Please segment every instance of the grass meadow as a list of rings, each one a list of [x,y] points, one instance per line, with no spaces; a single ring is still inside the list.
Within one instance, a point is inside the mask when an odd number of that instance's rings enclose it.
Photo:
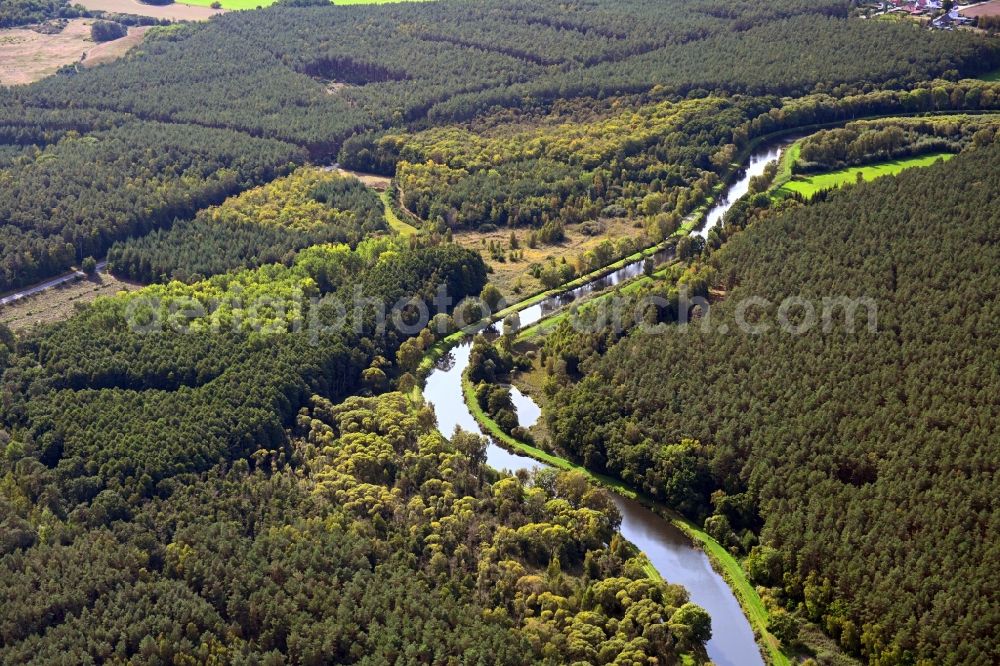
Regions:
[[[930,166],[940,159],[945,161],[955,156],[950,153],[935,153],[913,157],[877,163],[860,167],[852,167],[810,176],[796,176],[784,183],[776,192],[780,196],[795,192],[808,199],[821,190],[832,189],[856,182],[859,176],[866,181],[889,175],[895,175],[909,168]]]

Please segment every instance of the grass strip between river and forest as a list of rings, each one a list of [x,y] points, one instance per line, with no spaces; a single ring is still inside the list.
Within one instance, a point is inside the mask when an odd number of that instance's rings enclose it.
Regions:
[[[558,469],[578,471],[597,483],[623,496],[640,502],[674,525],[701,547],[718,573],[723,577],[738,600],[754,632],[766,662],[775,666],[790,666],[792,660],[782,651],[780,642],[768,629],[769,614],[762,600],[737,559],[702,529],[670,508],[612,477],[594,472],[580,465],[520,441],[504,432],[480,407],[471,382],[463,375],[462,385],[465,402],[479,425],[500,445],[512,451],[526,455]],[[652,255],[680,236],[688,234],[702,223],[716,196],[725,186],[734,169],[727,174],[709,196],[684,221],[679,229],[664,241],[555,288],[540,292],[502,310],[474,327],[448,335],[426,351],[417,369],[418,381],[411,394],[414,401],[423,401],[422,383],[440,358],[469,335],[547,298],[561,294],[588,283],[631,263]],[[780,163],[776,184],[781,183],[782,173],[788,180],[798,154],[798,141],[790,146]],[[793,128],[755,139],[744,151],[745,156],[762,143],[806,128]],[[653,279],[648,276],[637,276],[637,280],[646,281]],[[541,330],[542,319],[533,326]],[[650,563],[648,569],[655,570]]]
[[[494,420],[481,408],[476,397],[474,384],[463,374],[462,383],[463,393],[468,408],[484,431],[500,445],[513,452],[525,455],[558,469],[582,473],[592,481],[625,497],[639,502],[673,524],[702,548],[715,568],[723,577],[739,601],[755,634],[766,651],[765,657],[767,662],[776,666],[790,665],[790,660],[781,650],[780,641],[768,631],[768,612],[756,590],[747,578],[743,568],[733,555],[701,528],[675,511],[645,494],[632,488],[619,479],[591,471],[585,467],[521,441],[504,432]]]
[[[391,229],[402,236],[407,238],[420,233],[417,228],[402,220],[395,212],[391,204],[390,195],[389,191],[386,190],[379,193],[379,197],[383,204],[384,208],[384,214],[387,222]]]
[[[823,190],[833,189],[857,182],[859,178],[868,181],[885,176],[896,175],[907,169],[930,166],[940,160],[946,161],[955,155],[952,153],[934,153],[882,162],[862,166],[845,168],[819,174],[794,176],[784,182],[773,192],[778,196],[787,196],[792,193],[797,193],[808,199]],[[788,159],[789,166],[794,165],[794,159]]]

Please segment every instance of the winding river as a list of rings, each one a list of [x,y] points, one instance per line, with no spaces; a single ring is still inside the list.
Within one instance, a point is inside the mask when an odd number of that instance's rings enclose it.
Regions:
[[[705,553],[694,546],[688,537],[673,525],[637,502],[611,493],[622,517],[620,533],[645,553],[666,581],[681,585],[689,591],[691,600],[706,609],[712,618],[713,636],[707,644],[708,656],[718,666],[754,666],[764,664],[752,630],[738,601],[725,581],[712,567]],[[426,380],[424,395],[435,408],[440,430],[447,436],[457,427],[474,432],[481,430],[463,399],[462,376],[469,362],[472,340],[467,340],[454,347],[441,358]],[[557,296],[553,296],[519,311],[521,327],[527,327],[576,300],[633,278],[642,273],[644,260],[639,260],[593,281]],[[748,189],[751,177],[761,174],[767,164],[777,159],[791,139],[781,139],[754,150],[736,181],[729,186],[706,215],[704,229],[695,232],[703,236]],[[511,471],[536,469],[544,464],[531,458],[511,452],[491,441],[487,450],[487,461],[492,467]],[[522,425],[528,426],[540,416],[540,410],[530,397],[513,390],[512,394]],[[673,256],[669,250],[655,254],[655,261],[661,262]]]

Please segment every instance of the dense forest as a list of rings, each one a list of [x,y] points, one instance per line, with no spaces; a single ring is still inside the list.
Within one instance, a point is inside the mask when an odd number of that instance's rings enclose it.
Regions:
[[[21,151],[10,166],[0,171],[0,284],[0,291],[28,284],[64,270],[88,256],[103,256],[113,241],[142,234],[199,210],[251,185],[271,180],[305,158],[302,150],[290,144],[225,130],[188,125],[127,121],[107,129],[84,134],[66,128],[67,118],[55,115],[56,128],[37,132],[43,137],[50,130],[60,137],[50,144]],[[8,132],[32,141],[32,128],[23,129],[12,120]],[[23,108],[11,107],[5,110],[12,115],[27,113]],[[98,122],[114,123],[120,119],[96,116]]]
[[[318,246],[299,253],[291,267],[275,265],[219,276],[191,285],[173,282],[99,301],[81,314],[24,340],[4,376],[3,395],[8,423],[21,433],[21,440],[40,461],[54,469],[67,497],[85,504],[108,486],[138,497],[154,493],[158,483],[182,472],[203,470],[221,457],[235,458],[251,454],[258,446],[282,440],[282,428],[312,392],[338,399],[354,391],[385,389],[385,358],[392,358],[404,336],[396,327],[379,326],[376,308],[353,306],[358,299],[389,306],[404,298],[424,298],[428,304],[441,283],[456,299],[479,293],[485,282],[485,268],[478,255],[452,246],[410,249],[397,239],[375,238],[352,250],[347,246]],[[341,324],[338,303],[348,317]]]
[[[114,273],[144,282],[178,280],[189,282],[241,268],[252,268],[271,263],[291,263],[298,250],[323,243],[346,243],[355,246],[368,235],[387,230],[382,204],[377,195],[356,179],[305,167],[288,176],[230,198],[220,205],[202,210],[191,220],[176,221],[170,229],[161,229],[113,246],[108,254],[109,267]]]
[[[450,126],[429,129],[412,135],[390,133],[373,139],[349,141],[339,155],[342,162],[355,168],[393,172],[403,206],[438,228],[525,226],[541,228],[550,223],[570,224],[605,216],[643,215],[650,218],[651,236],[660,237],[676,229],[682,217],[703,200],[735,155],[732,131],[770,108],[770,100],[744,99],[733,101],[708,97],[678,102],[617,98],[602,101],[586,99],[556,105],[552,110],[504,112],[475,119],[468,127]]]
[[[202,25],[162,32],[144,44],[144,55],[65,80],[50,79],[17,94],[26,104],[48,108],[68,103],[137,114],[141,118],[222,126],[295,142],[324,155],[356,130],[430,118],[437,122],[468,117],[495,105],[516,106],[527,96],[548,99],[642,91],[658,86],[680,95],[699,88],[737,92],[795,94],[845,84],[913,83],[944,75],[949,77],[991,70],[997,63],[997,49],[989,42],[964,33],[917,34],[911,25],[845,20],[849,3],[788,1],[764,6],[749,2],[721,5],[717,1],[621,3],[617,0],[574,4],[564,11],[558,2],[495,3],[459,1],[419,5],[355,7],[275,7],[259,12],[232,13]],[[208,62],[200,54],[218,54]],[[196,91],[187,83],[201,81]]]
[[[972,147],[950,162],[847,188],[816,204],[765,217],[731,239],[696,271],[726,296],[703,321],[617,338],[609,330],[580,335],[565,325],[546,342],[552,404],[546,418],[555,445],[597,470],[608,471],[664,499],[689,498],[688,506],[722,542],[750,555],[748,567],[756,583],[771,587],[779,602],[820,624],[847,649],[875,663],[996,663],[1000,622],[996,612],[998,514],[995,510],[998,383],[995,364],[1000,220],[994,202],[1000,193],[1000,143]],[[877,331],[867,327],[870,305],[862,305],[851,328],[842,305],[833,309],[829,327],[819,322],[822,298],[865,298],[877,308]],[[778,305],[791,295],[813,304],[817,325],[799,336],[788,332],[804,322],[803,305],[790,309],[790,329],[777,325]],[[752,296],[768,304],[744,310],[752,332],[735,325],[741,304]],[[651,321],[675,318],[668,308]]]
[[[446,440],[434,428],[433,412],[411,406],[400,393],[350,399],[338,405],[316,395],[298,411],[287,442],[260,446],[249,460],[220,462],[201,474],[188,474],[162,485],[149,501],[133,502],[119,489],[105,489],[89,505],[73,509],[52,471],[12,444],[0,461],[4,540],[0,554],[0,662],[35,663],[134,660],[141,663],[365,663],[562,664],[571,659],[595,664],[680,663],[682,655],[700,657],[711,630],[707,613],[687,601],[685,590],[647,577],[642,559],[614,533],[619,518],[609,499],[577,474],[538,473],[530,479],[483,477],[484,439],[463,433]]]
[[[802,141],[798,170],[818,171],[931,152],[961,152],[951,162],[803,200],[768,195],[769,170],[706,238],[679,238],[673,263],[620,293],[628,305],[662,297],[625,330],[555,325],[534,358],[478,337],[469,353],[474,395],[505,432],[526,440],[506,384],[515,368],[544,367],[546,448],[622,480],[689,516],[739,558],[789,637],[802,617],[820,626],[847,651],[877,665],[999,663],[997,479],[998,221],[1000,84],[967,78],[1000,68],[1000,42],[970,31],[925,31],[909,22],[853,19],[850,0],[455,0],[345,7],[318,0],[284,0],[269,8],[150,29],[140,46],[112,64],[65,70],[36,84],[0,89],[0,293],[106,258],[114,275],[148,284],[94,302],[16,337],[0,324],[0,663],[676,664],[704,662],[712,621],[621,537],[613,502],[581,475],[546,471],[506,477],[485,466],[485,441],[468,433],[439,433],[416,388],[427,354],[454,325],[454,309],[478,311],[466,297],[501,298],[479,249],[497,262],[533,253],[524,270],[550,289],[673,234],[709,201],[748,153],[774,133],[825,129]],[[748,334],[731,323],[746,296],[769,299],[750,319],[773,323],[779,301],[787,296],[871,298],[879,327]],[[327,169],[332,162],[393,178],[385,206],[423,229],[407,238],[391,234],[381,199],[359,181]],[[49,0],[0,0],[0,27],[32,23],[78,11]],[[714,300],[711,314],[682,329],[683,293]],[[443,328],[406,332],[425,312]],[[396,306],[403,324],[386,325],[382,313]],[[456,308],[435,300],[442,286]]]
[[[262,11],[228,13],[209,22],[152,29],[139,53],[114,63],[0,92],[0,126],[18,129],[0,150],[0,183],[16,183],[0,189],[0,220],[14,222],[3,227],[0,291],[63,271],[90,255],[101,257],[113,243],[183,219],[237,191],[267,182],[290,163],[331,158],[354,133],[470,119],[494,108],[527,108],[561,99],[650,93],[659,98],[739,93],[756,95],[845,94],[911,85],[937,77],[953,79],[994,69],[1000,62],[1000,49],[992,42],[964,32],[919,33],[911,24],[849,20],[847,1],[718,4],[716,0],[623,3],[615,0],[571,4],[455,0],[432,3],[358,7],[277,5]],[[541,198],[575,177],[575,171],[543,160],[506,165],[500,188],[488,171],[467,179],[463,191],[472,196],[480,186],[506,197],[509,179],[517,196]],[[111,182],[146,178],[145,168],[165,182],[94,192],[69,177],[94,166]],[[189,152],[199,145],[220,145],[211,155],[246,155],[235,175]],[[63,161],[52,177],[69,199],[83,202],[79,220],[61,210],[47,182],[53,154]],[[54,143],[68,125],[96,143]],[[173,170],[146,162],[162,154],[170,154]],[[534,220],[548,211],[532,206],[526,215]],[[551,169],[541,189],[530,182]],[[106,152],[120,138],[128,147]],[[40,222],[37,211],[57,212]],[[692,145],[708,145],[696,136]]]

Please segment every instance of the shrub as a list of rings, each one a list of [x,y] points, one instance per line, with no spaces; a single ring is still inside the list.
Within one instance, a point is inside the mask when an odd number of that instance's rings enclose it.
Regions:
[[[127,35],[127,28],[119,23],[108,21],[97,21],[91,25],[91,36],[94,41],[100,43],[115,40]]]

